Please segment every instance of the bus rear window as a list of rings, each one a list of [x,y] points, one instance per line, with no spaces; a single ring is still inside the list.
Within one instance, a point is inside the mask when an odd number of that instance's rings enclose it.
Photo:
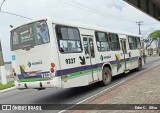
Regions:
[[[49,32],[47,24],[45,21],[39,21],[41,22],[37,22],[22,26],[12,31],[11,32],[11,49],[12,51],[20,49],[23,49],[27,47],[39,45],[44,44],[49,42]]]

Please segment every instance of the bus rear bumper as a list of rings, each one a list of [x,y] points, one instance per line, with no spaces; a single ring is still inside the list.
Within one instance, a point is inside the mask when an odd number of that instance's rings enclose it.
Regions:
[[[47,88],[59,88],[57,89],[61,88],[60,82],[57,81],[58,78],[55,78],[51,80],[41,81],[28,82],[24,82],[14,81],[14,83],[16,88],[21,90],[24,89],[38,89],[39,90]]]

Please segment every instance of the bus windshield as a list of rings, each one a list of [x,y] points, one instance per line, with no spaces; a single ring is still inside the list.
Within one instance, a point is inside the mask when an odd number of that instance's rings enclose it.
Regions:
[[[19,27],[18,28],[13,30],[12,32],[11,30],[11,49],[12,51],[20,49],[24,49],[28,47],[33,47],[37,45],[45,44],[49,42],[49,31],[46,21],[38,21],[40,22],[36,22],[29,24]]]

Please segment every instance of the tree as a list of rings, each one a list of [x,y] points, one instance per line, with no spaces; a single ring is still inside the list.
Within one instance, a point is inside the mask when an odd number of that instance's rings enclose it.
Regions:
[[[158,42],[158,48],[160,45],[159,41],[160,43],[159,39],[160,41],[160,30],[157,30],[149,34],[148,38],[146,42],[147,42],[146,49],[150,46],[151,46],[151,45],[154,41]]]

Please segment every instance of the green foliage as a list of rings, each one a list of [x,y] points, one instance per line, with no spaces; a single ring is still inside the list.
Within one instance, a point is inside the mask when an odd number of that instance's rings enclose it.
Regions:
[[[5,85],[0,84],[0,90],[6,89],[14,86],[14,83],[13,82],[9,82]]]
[[[160,38],[160,30],[157,30],[153,32],[149,35],[152,40],[158,40],[156,39]]]
[[[149,34],[146,44],[146,49],[150,46],[151,46],[152,43],[156,41],[157,43],[160,38],[160,30],[157,30]]]

